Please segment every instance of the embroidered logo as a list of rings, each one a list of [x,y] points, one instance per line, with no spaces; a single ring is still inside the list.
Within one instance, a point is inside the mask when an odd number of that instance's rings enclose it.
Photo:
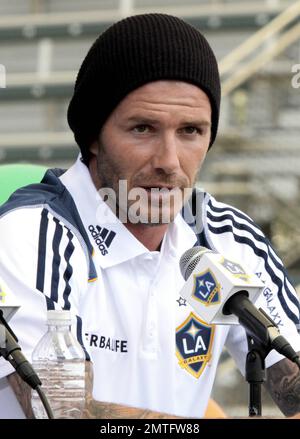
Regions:
[[[249,282],[250,281],[250,277],[245,271],[243,267],[239,264],[235,262],[229,260],[223,257],[221,261],[221,264],[236,278],[244,280],[245,282]]]
[[[96,226],[90,225],[89,230],[102,255],[104,256],[108,253],[108,249],[116,235],[116,233],[105,228],[97,225]]]
[[[176,355],[179,361],[180,367],[184,369],[196,378],[199,378],[211,358],[211,351],[213,342],[215,327],[214,325],[210,325],[201,320],[192,311],[187,318],[176,330]]]
[[[194,275],[194,286],[192,296],[193,297],[201,302],[207,306],[214,305],[220,302],[220,297],[221,297],[220,293],[221,287],[217,281],[214,275],[210,269],[209,269],[204,272],[199,274]]]

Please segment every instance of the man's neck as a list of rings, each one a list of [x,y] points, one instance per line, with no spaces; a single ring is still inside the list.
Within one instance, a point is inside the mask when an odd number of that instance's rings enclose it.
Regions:
[[[160,246],[169,224],[158,225],[154,226],[150,226],[146,224],[137,224],[125,223],[124,225],[135,237],[137,239],[150,251],[155,251],[160,249]]]

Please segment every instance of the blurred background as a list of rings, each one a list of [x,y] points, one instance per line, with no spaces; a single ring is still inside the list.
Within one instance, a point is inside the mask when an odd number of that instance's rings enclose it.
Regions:
[[[114,22],[128,15],[149,12],[163,12],[173,14],[185,19],[203,32],[215,51],[219,64],[223,87],[220,128],[218,138],[199,177],[199,185],[222,201],[242,209],[257,222],[268,236],[282,258],[295,285],[300,287],[300,116],[300,1],[277,0],[128,0],[0,0],[0,164],[15,163],[41,164],[45,166],[68,167],[79,153],[67,124],[66,111],[78,69],[88,49],[98,34]],[[247,416],[247,385],[224,350],[214,388],[214,396],[229,416]],[[271,416],[282,416],[264,392],[263,414]]]

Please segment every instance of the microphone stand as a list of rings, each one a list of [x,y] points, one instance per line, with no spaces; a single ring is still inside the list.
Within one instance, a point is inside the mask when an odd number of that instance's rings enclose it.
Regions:
[[[224,315],[232,313],[237,316],[240,324],[245,328],[248,345],[248,352],[246,360],[246,379],[250,386],[249,393],[249,417],[261,416],[262,412],[261,403],[261,384],[266,380],[265,359],[268,354],[272,349],[276,349],[280,353],[294,361],[299,363],[300,368],[300,361],[297,354],[285,339],[280,334],[277,326],[273,320],[268,316],[262,308],[256,309],[248,299],[248,293],[245,291],[240,291],[229,298],[223,309]]]
[[[249,417],[260,416],[262,415],[261,388],[262,383],[266,381],[265,359],[271,349],[261,343],[259,343],[250,335],[247,333],[248,353],[246,359],[246,380],[249,384]]]

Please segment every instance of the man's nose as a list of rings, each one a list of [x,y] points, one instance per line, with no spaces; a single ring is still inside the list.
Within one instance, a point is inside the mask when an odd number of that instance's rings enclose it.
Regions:
[[[180,163],[178,153],[179,155],[179,146],[177,141],[175,135],[170,134],[166,134],[160,139],[156,149],[155,150],[153,158],[153,165],[156,170],[161,169],[167,174],[171,174],[178,171],[180,168]]]

